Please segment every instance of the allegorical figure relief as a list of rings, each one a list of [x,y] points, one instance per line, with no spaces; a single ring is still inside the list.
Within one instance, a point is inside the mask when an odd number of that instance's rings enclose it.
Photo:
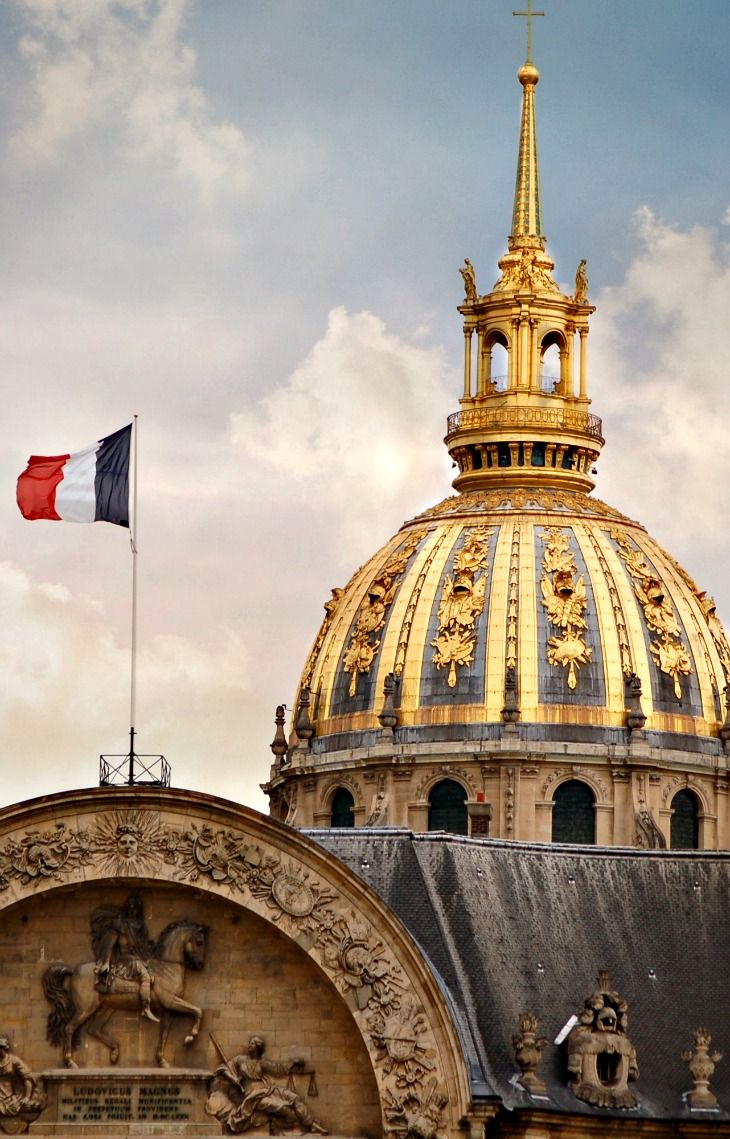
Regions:
[[[39,1087],[36,1078],[22,1059],[11,1051],[10,1040],[5,1036],[0,1036],[0,1120],[21,1116],[27,1118],[39,1114],[45,1106],[45,1095]],[[0,1121],[0,1130],[5,1130]]]
[[[297,1072],[304,1073],[304,1061],[300,1059],[289,1061],[273,1061],[264,1056],[265,1044],[261,1037],[252,1035],[245,1054],[239,1054],[226,1061],[216,1043],[223,1062],[215,1071],[210,1083],[206,1111],[220,1122],[228,1132],[235,1134],[243,1133],[255,1127],[268,1127],[273,1134],[285,1132],[327,1134],[326,1129],[316,1121],[308,1106],[293,1088],[292,1075]],[[279,1087],[270,1077],[290,1076],[289,1087]]]
[[[109,992],[113,988],[115,979],[132,982],[138,986],[142,1015],[153,1022],[159,1021],[151,1009],[151,994],[152,976],[146,963],[153,950],[153,945],[147,931],[141,899],[136,895],[131,895],[122,907],[103,905],[92,912],[91,919],[92,946],[96,956],[97,987],[100,992]]]

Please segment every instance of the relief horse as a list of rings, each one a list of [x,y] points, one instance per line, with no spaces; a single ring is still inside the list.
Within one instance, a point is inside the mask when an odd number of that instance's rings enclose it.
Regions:
[[[118,1008],[141,1013],[138,983],[113,977],[108,988],[100,987],[96,962],[85,962],[73,969],[64,964],[52,964],[43,975],[44,992],[52,1007],[47,1023],[47,1040],[62,1047],[65,1067],[78,1067],[72,1055],[82,1028],[106,1046],[113,1064],[119,1060],[119,1043],[104,1030]],[[195,922],[184,920],[171,923],[162,932],[147,965],[152,976],[151,1005],[160,1022],[156,1059],[158,1066],[169,1067],[164,1053],[173,1015],[189,1016],[194,1021],[183,1042],[190,1046],[199,1034],[203,1010],[183,999],[186,969],[201,970],[205,961],[208,927]]]

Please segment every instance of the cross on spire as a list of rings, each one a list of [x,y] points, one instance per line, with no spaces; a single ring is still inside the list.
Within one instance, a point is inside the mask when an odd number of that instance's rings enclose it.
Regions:
[[[533,17],[540,17],[546,14],[542,11],[534,11],[532,7],[532,0],[527,0],[527,11],[513,11],[513,16],[526,17],[527,25],[527,39],[526,62],[532,64],[532,21]]]

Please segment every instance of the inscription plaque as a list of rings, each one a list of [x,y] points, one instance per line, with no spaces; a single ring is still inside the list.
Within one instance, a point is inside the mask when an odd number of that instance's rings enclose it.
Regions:
[[[167,1134],[181,1135],[210,1134],[215,1130],[204,1109],[210,1072],[187,1069],[170,1069],[163,1071],[155,1069],[128,1069],[111,1072],[107,1069],[55,1069],[43,1073],[48,1095],[48,1107],[33,1129],[32,1134],[66,1136],[99,1134],[120,1135],[143,1130],[149,1134],[160,1134],[160,1125],[170,1125]]]

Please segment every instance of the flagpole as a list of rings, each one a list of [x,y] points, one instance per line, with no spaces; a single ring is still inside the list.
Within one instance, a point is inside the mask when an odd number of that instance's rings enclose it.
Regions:
[[[130,521],[130,545],[132,557],[132,604],[130,702],[130,744],[128,784],[133,786],[135,775],[134,769],[135,757],[134,741],[135,737],[136,697],[137,639],[137,610],[138,578],[137,569],[138,549],[137,544],[138,524],[138,414],[133,415],[133,486],[132,493],[133,509]]]

